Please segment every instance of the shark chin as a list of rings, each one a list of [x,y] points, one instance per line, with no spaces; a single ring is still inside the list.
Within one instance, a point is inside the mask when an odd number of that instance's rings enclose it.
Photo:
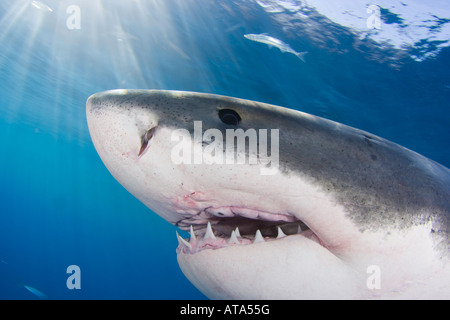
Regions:
[[[193,254],[186,250],[185,244],[181,241],[177,257],[181,269],[185,275],[199,290],[212,299],[272,299],[350,299],[358,296],[357,277],[342,261],[317,242],[300,234],[285,236],[280,239],[272,240],[268,238],[263,241],[256,238],[256,243],[244,244],[239,240],[219,249],[212,247],[197,252]],[[329,288],[326,292],[321,291],[323,287]]]
[[[176,250],[179,266],[185,275],[199,290],[212,299],[450,299],[450,169],[399,145],[364,131],[298,111],[253,101],[203,93],[151,90],[113,90],[95,94],[88,99],[86,108],[88,126],[94,146],[107,169],[127,190],[154,212],[190,235],[186,239],[177,234],[179,244]]]

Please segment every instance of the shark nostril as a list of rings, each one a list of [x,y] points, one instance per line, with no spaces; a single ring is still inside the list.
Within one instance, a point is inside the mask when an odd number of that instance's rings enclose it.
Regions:
[[[138,157],[141,157],[145,152],[148,148],[149,144],[149,142],[153,136],[156,128],[155,126],[147,131],[146,132],[141,138],[141,146],[140,150],[138,154]]]

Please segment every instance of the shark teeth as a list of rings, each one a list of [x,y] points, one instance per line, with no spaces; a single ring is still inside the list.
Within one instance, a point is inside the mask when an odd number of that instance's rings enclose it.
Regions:
[[[228,242],[228,244],[240,244],[239,239],[238,241],[237,235],[235,231],[232,231],[230,238]]]
[[[287,236],[282,230],[281,227],[278,227],[277,230],[278,232],[277,239],[279,239],[283,238]],[[301,229],[299,225],[300,230],[301,232]],[[300,233],[299,231],[298,233]]]
[[[237,237],[241,238],[241,235],[238,227],[236,227],[236,229],[234,231]]]
[[[210,239],[216,240],[216,238],[212,230],[212,228],[210,222],[208,221],[207,225],[206,232],[203,239],[205,240]]]
[[[259,229],[256,232],[255,237],[253,243],[258,243],[265,242]]]
[[[197,239],[193,229],[193,227],[191,224],[190,229],[190,235],[191,239],[195,240]]]
[[[238,228],[232,231],[228,239],[216,236],[210,222],[208,222],[204,231],[203,237],[198,237],[195,233],[192,225],[190,226],[189,231],[190,237],[189,241],[183,238],[176,232],[179,245],[176,253],[184,252],[182,253],[195,253],[204,249],[216,249],[229,246],[240,245],[256,244],[283,238],[288,237],[283,231],[279,225],[277,228],[277,237],[264,237],[260,230],[258,229],[253,237],[247,235],[242,237]],[[298,228],[298,233],[302,232],[300,225]]]
[[[192,248],[191,244],[184,239],[180,236],[179,236],[178,232],[176,232],[177,238],[179,242],[179,245],[184,246],[192,250]]]

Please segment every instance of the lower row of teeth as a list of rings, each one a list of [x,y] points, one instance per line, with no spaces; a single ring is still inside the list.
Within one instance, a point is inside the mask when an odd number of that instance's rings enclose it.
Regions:
[[[215,249],[224,247],[232,245],[238,245],[254,243],[261,243],[266,241],[262,235],[260,230],[257,230],[253,239],[253,240],[245,238],[240,235],[239,228],[237,228],[231,232],[230,238],[228,240],[220,237],[216,237],[212,229],[210,222],[207,223],[206,231],[201,240],[195,234],[192,225],[190,227],[190,240],[188,241],[180,236],[177,231],[177,235],[179,246],[176,252],[190,253],[194,253],[207,248],[211,249]],[[278,233],[276,239],[280,239],[288,236],[282,231],[281,227],[277,227]],[[301,233],[302,230],[299,224],[297,233]]]

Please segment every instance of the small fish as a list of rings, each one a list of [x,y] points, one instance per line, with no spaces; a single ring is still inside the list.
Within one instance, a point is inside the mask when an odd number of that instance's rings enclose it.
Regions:
[[[40,299],[45,300],[49,299],[48,298],[48,296],[39,290],[30,286],[26,285],[23,285],[23,287],[32,293]]]
[[[117,41],[122,42],[137,41],[140,39],[135,36],[129,33],[125,32],[123,28],[120,26],[115,26],[111,32],[109,32],[109,34],[117,39]]]
[[[245,34],[244,37],[250,40],[266,44],[270,47],[275,47],[279,48],[282,52],[291,53],[295,55],[301,60],[305,62],[304,56],[308,53],[307,51],[301,52],[297,52],[291,48],[289,44],[287,44],[280,40],[270,36],[264,33],[265,34]]]
[[[53,9],[51,8],[46,4],[40,1],[35,0],[31,2],[31,5],[38,9],[46,11],[53,12]]]

